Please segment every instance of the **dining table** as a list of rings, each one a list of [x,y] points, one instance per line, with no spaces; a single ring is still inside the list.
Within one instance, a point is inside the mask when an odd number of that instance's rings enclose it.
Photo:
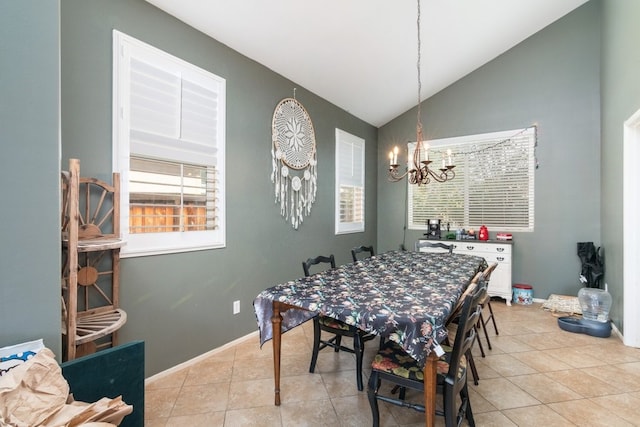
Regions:
[[[465,254],[445,253],[432,253],[413,251],[389,251],[330,269],[307,277],[303,277],[270,287],[261,292],[254,300],[254,308],[260,334],[260,345],[271,339],[273,347],[275,405],[280,405],[280,367],[282,334],[320,314],[328,316],[398,343],[424,370],[424,393],[426,426],[434,426],[435,414],[437,362],[441,349],[439,344],[448,336],[446,322],[460,296],[477,273],[488,267],[485,258]]]

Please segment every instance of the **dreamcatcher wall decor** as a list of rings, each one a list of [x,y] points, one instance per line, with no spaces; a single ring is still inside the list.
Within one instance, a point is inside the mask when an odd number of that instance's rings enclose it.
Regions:
[[[279,102],[275,109],[272,124],[272,172],[271,179],[275,186],[275,203],[280,202],[281,215],[297,230],[304,217],[309,215],[316,196],[317,182],[317,164],[315,134],[312,122],[306,110],[295,98],[295,89],[293,98],[286,98]]]

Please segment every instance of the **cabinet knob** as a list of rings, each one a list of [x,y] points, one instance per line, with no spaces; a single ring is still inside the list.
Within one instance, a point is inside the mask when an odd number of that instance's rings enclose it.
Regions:
[[[469,250],[473,250],[474,248],[474,246],[467,246],[468,251]]]
[[[505,258],[503,257],[497,257],[495,258],[499,261],[504,261]]]
[[[497,250],[499,252],[503,252],[504,250],[504,248],[500,247],[498,247]]]

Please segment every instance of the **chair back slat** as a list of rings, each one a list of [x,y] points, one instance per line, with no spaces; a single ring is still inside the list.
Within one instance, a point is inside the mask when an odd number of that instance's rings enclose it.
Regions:
[[[440,242],[432,242],[424,240],[418,240],[415,244],[415,251],[420,251],[421,248],[439,248],[444,249],[451,253],[453,252],[454,245],[452,244],[447,244]]]
[[[499,263],[495,262],[488,266],[482,273],[482,278],[488,285],[488,283],[493,272],[497,267]]]
[[[308,258],[307,260],[302,262],[303,270],[306,277],[310,276],[310,267],[314,265],[325,264],[329,264],[331,269],[336,267],[335,258],[333,254],[332,254],[328,256],[318,256],[314,258]]]
[[[355,247],[351,249],[352,258],[354,262],[358,261],[358,254],[361,253],[368,253],[367,257],[371,257],[375,255],[373,246],[366,246],[362,245],[362,246]]]

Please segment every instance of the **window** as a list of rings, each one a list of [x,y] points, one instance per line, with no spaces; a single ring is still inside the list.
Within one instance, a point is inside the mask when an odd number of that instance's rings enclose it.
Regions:
[[[127,243],[121,252],[124,257],[225,247],[225,187],[224,183],[225,121],[225,80],[133,38],[114,30],[114,169],[121,173],[121,212],[123,236]]]
[[[444,225],[449,224],[451,228],[477,228],[481,225],[502,231],[534,231],[534,215],[535,127],[525,129],[428,141],[430,157],[438,159],[449,149],[453,151],[456,177],[454,179],[443,183],[432,182],[426,186],[409,185],[408,194],[408,213],[409,229],[426,229],[426,222],[430,219],[440,219]],[[409,159],[413,154],[415,143],[410,143],[409,148]]]
[[[364,231],[364,197],[365,187],[364,180],[365,140],[336,128],[336,157],[335,166],[336,170],[335,229],[336,234],[360,232]]]

